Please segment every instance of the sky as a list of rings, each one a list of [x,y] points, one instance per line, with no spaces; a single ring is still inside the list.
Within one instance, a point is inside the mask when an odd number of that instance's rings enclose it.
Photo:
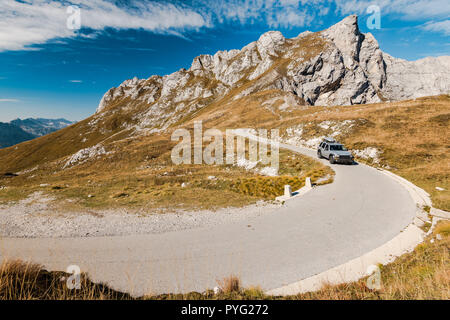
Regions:
[[[396,57],[414,61],[429,56],[450,55],[450,0],[395,0],[366,1],[346,0],[174,0],[170,1],[130,0],[79,0],[61,1],[39,0],[0,0],[0,121],[6,122],[18,118],[36,117],[51,118],[64,118],[74,121],[79,121],[93,114],[101,98],[106,91],[133,77],[147,78],[155,74],[162,75],[169,74],[182,68],[189,68],[194,57],[200,54],[213,54],[219,50],[239,49],[258,38],[263,33],[270,30],[279,30],[289,39],[306,30],[317,31],[325,29],[351,14],[358,14],[360,30],[374,34],[382,50]]]

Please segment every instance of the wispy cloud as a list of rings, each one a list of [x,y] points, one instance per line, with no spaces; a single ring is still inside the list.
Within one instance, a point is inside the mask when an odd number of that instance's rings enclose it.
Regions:
[[[399,19],[414,19],[447,18],[450,14],[450,7],[447,0],[379,0],[375,1],[371,0],[218,0],[214,1],[206,0],[193,0],[197,7],[206,9],[201,10],[202,14],[207,17],[212,21],[225,22],[229,20],[243,23],[263,21],[270,26],[277,27],[307,26],[312,24],[317,18],[331,13],[343,16],[350,14],[365,14],[368,7],[375,5],[379,6],[382,14],[396,14]],[[329,11],[334,7],[334,12]]]
[[[213,24],[231,22],[242,24],[264,23],[271,27],[294,27],[310,25],[316,15],[321,13],[322,7],[320,3],[329,1],[317,0],[222,0],[211,1],[207,0],[194,0],[195,7],[198,7],[204,17]]]
[[[424,30],[447,32],[448,28],[448,17],[450,13],[450,7],[447,0],[358,0],[192,0],[188,1],[170,0],[159,1],[153,0],[132,0],[124,1],[102,0],[69,0],[65,1],[45,0],[22,1],[10,0],[1,0],[0,17],[0,51],[11,50],[36,50],[36,45],[52,41],[80,36],[95,38],[107,28],[119,29],[140,29],[157,33],[172,34],[188,39],[188,31],[214,27],[226,23],[246,25],[261,23],[273,28],[283,27],[284,28],[309,26],[320,20],[322,16],[333,14],[342,16],[354,13],[363,15],[369,6],[375,4],[379,6],[382,14],[397,15],[399,19],[424,21],[431,20],[436,24],[429,24]],[[80,7],[82,33],[66,27],[72,13],[66,11],[70,4]]]
[[[107,28],[122,29],[141,29],[157,33],[171,34],[188,39],[186,31],[213,27],[223,23],[246,24],[263,23],[271,27],[294,27],[310,25],[316,15],[320,15],[328,12],[327,0],[192,0],[188,3],[180,1],[157,1],[147,0],[141,1],[133,0],[120,2],[109,0],[71,0],[63,2],[48,0],[35,0],[30,2],[11,0],[2,0],[2,6],[0,10],[0,51],[11,50],[37,50],[33,45],[43,44],[51,40],[56,42],[60,39],[79,36],[80,32],[67,28],[67,23],[72,13],[66,10],[71,4],[80,7],[80,19],[83,37],[95,37]]]
[[[450,7],[448,4],[448,0],[380,0],[376,1],[366,0],[335,0],[337,11],[343,14],[356,13],[365,13],[367,8],[371,5],[376,5],[380,7],[382,14],[398,14],[398,19],[422,19],[444,17],[448,17],[450,14]]]
[[[200,28],[208,25],[207,21],[197,12],[185,6],[167,3],[149,1],[139,2],[130,0],[129,5],[120,6],[106,0],[73,0],[64,4],[56,1],[38,0],[29,3],[10,0],[2,0],[0,11],[0,51],[31,49],[29,45],[41,44],[53,39],[74,37],[78,35],[77,30],[72,30],[67,27],[67,21],[73,13],[67,12],[67,8],[71,3],[80,7],[81,27],[96,31],[100,31],[106,28],[125,29],[142,29],[157,32],[164,32]]]
[[[20,102],[20,100],[16,99],[0,99],[0,102]]]
[[[448,0],[381,0],[374,2],[370,0],[369,1],[344,0],[336,0],[337,11],[343,14],[358,13],[363,14],[369,6],[374,4],[380,7],[381,14],[384,15],[390,14],[395,16],[401,20],[420,20],[418,21],[428,20],[428,22],[421,26],[419,24],[418,28],[422,28],[423,30],[442,33],[446,35],[450,35],[450,20],[447,19],[450,15],[450,6]]]
[[[81,83],[84,81],[80,80],[69,80],[69,82],[74,83]]]
[[[442,33],[446,35],[450,35],[450,19],[448,20],[440,21],[436,21],[430,22],[424,25],[423,28],[424,30],[438,32]]]

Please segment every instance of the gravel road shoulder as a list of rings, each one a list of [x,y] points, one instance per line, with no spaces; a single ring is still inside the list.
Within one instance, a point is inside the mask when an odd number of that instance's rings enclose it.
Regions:
[[[274,213],[281,205],[261,201],[253,205],[240,208],[226,208],[215,211],[204,210],[200,211],[184,211],[180,210],[167,213],[137,212],[128,211],[124,209],[106,210],[91,210],[84,212],[59,212],[52,203],[53,199],[40,192],[36,192],[26,199],[13,204],[0,206],[0,237],[32,238],[54,238],[112,236],[126,235],[153,234],[212,226],[256,217],[266,214]]]

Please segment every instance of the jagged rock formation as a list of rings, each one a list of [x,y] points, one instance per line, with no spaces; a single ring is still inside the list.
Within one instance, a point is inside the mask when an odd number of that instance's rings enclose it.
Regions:
[[[161,77],[155,76],[141,80],[136,78],[124,81],[119,87],[110,89],[103,97],[97,109],[97,114],[118,110],[130,109],[135,112],[134,120],[142,127],[149,127],[157,130],[165,128],[191,113],[216,101],[234,100],[264,90],[277,89],[294,94],[301,103],[309,105],[345,105],[380,102],[386,100],[398,100],[450,92],[450,57],[430,58],[412,62],[394,58],[382,52],[372,33],[364,34],[359,31],[357,17],[352,15],[326,30],[317,33],[305,32],[292,39],[285,39],[280,32],[271,31],[264,34],[256,41],[249,44],[240,50],[220,51],[213,55],[203,55],[196,57],[188,70],[182,69],[172,74]]]
[[[386,64],[386,70],[387,78],[386,85],[383,91],[383,96],[389,100],[401,100],[420,97],[450,93],[450,56],[435,57],[429,57],[415,61],[409,61],[394,58],[383,52],[383,58]]]

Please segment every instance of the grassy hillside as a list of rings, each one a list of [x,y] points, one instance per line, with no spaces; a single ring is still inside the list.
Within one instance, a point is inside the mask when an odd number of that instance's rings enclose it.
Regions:
[[[42,190],[55,196],[59,199],[72,198],[76,200],[68,205],[77,207],[134,206],[147,205],[160,208],[170,204],[176,207],[194,208],[219,207],[229,205],[241,205],[282,193],[281,186],[288,178],[278,177],[276,183],[253,172],[234,166],[173,166],[170,160],[170,150],[176,144],[169,139],[173,128],[184,127],[192,130],[194,120],[203,120],[204,129],[211,128],[227,129],[232,128],[279,128],[285,140],[294,138],[303,141],[327,135],[333,135],[352,150],[377,149],[377,159],[360,157],[359,161],[382,167],[402,176],[428,191],[431,195],[435,207],[450,211],[450,171],[449,150],[450,132],[449,128],[450,96],[442,96],[423,98],[409,101],[336,107],[305,106],[292,94],[270,88],[238,99],[232,93],[187,116],[162,133],[153,133],[132,126],[133,120],[128,111],[119,108],[117,112],[94,116],[55,133],[0,151],[0,172],[11,172],[20,173],[18,177],[10,178],[0,177],[0,185],[8,188],[0,190],[0,201],[18,200],[35,191]],[[297,173],[290,172],[287,176],[296,177],[299,186],[307,173],[317,178],[331,173],[326,168],[304,157],[296,156],[301,163]],[[66,166],[70,157],[81,149],[97,147],[98,155],[87,158],[74,165]],[[250,189],[263,189],[260,183],[278,186],[266,194],[257,194]],[[229,202],[219,201],[214,195],[218,189],[227,194]],[[287,154],[280,163],[288,166]],[[182,183],[191,183],[191,188],[183,188]],[[240,183],[239,177],[251,179]],[[216,176],[216,180],[208,180],[208,176]],[[203,197],[195,197],[198,191]],[[439,192],[436,187],[446,189]]]
[[[16,201],[25,198],[33,192],[41,191],[55,199],[54,203],[61,209],[72,210],[124,207],[132,209],[214,209],[230,206],[241,206],[261,200],[272,200],[283,193],[285,183],[290,185],[296,190],[304,185],[305,177],[311,177],[313,182],[326,183],[332,181],[333,171],[316,161],[303,156],[282,151],[280,155],[281,163],[278,177],[263,176],[255,170],[250,170],[234,165],[174,165],[169,157],[174,144],[167,135],[153,135],[148,137],[138,137],[105,143],[105,153],[91,159],[67,166],[68,159],[63,157],[53,161],[43,162],[29,170],[21,171],[17,177],[0,177],[0,184],[7,188],[0,190],[0,202]]]

